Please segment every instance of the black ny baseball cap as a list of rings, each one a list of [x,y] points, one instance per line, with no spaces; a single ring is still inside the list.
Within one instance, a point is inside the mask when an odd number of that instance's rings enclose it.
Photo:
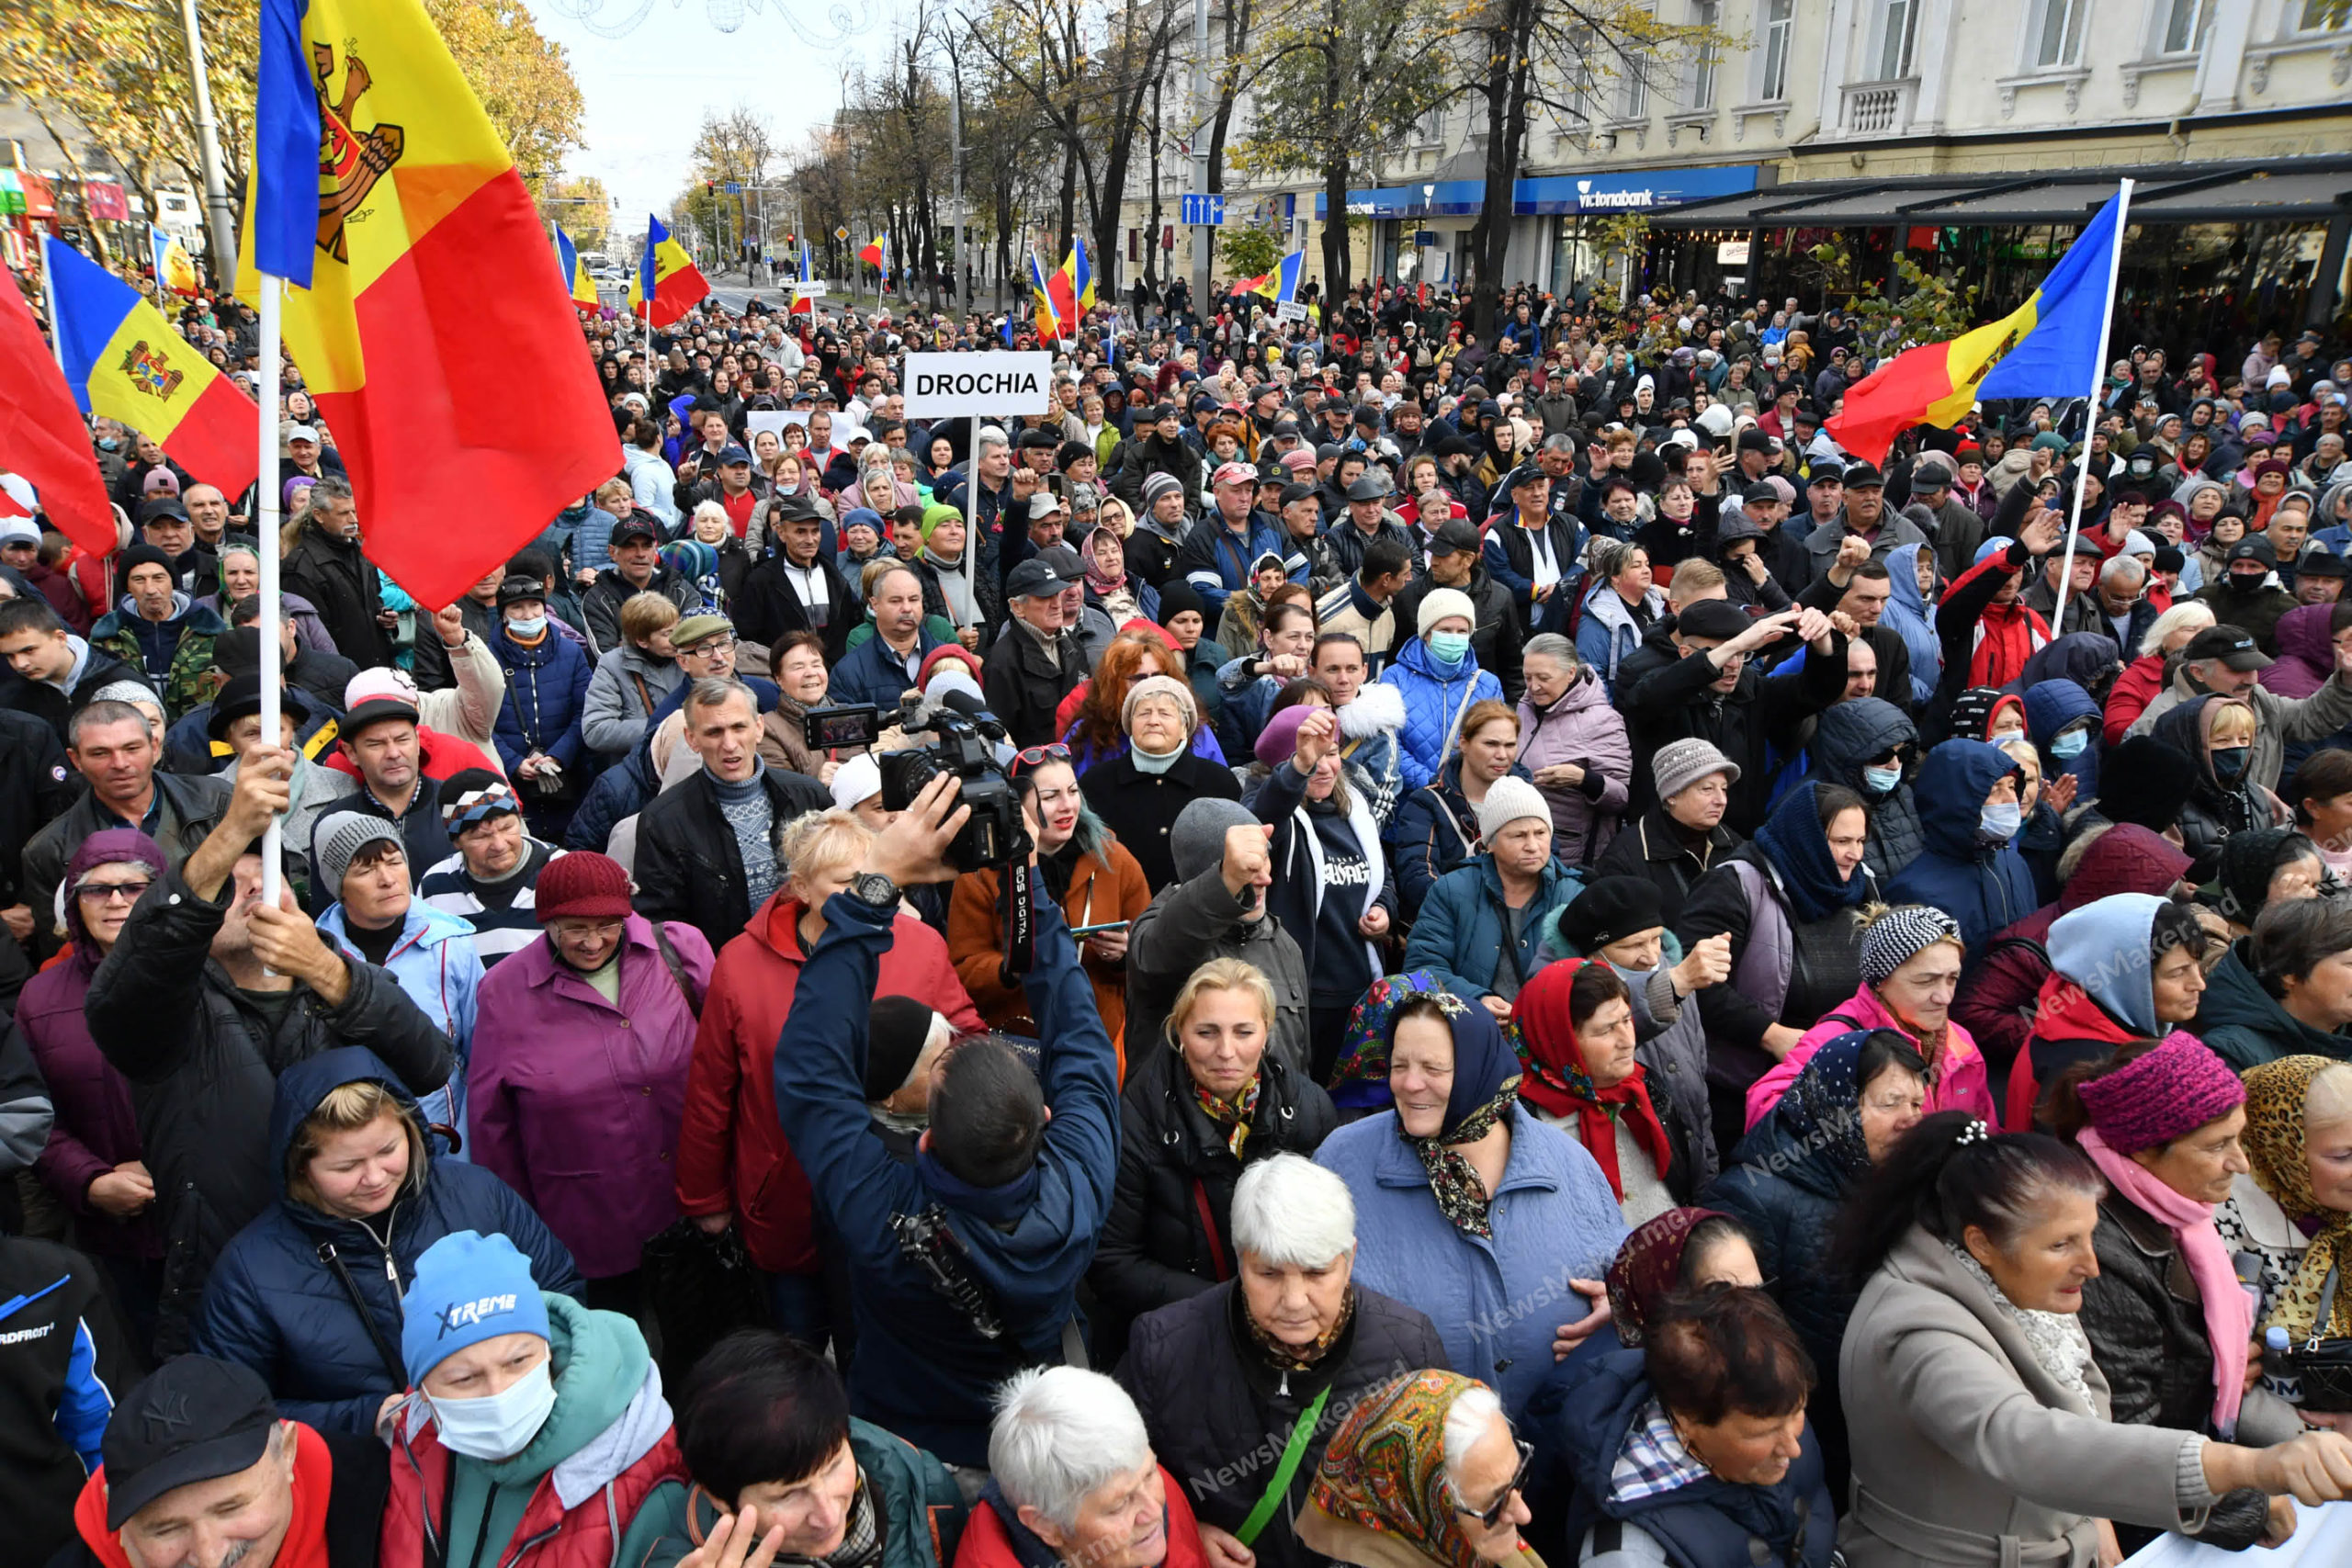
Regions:
[[[107,1495],[107,1529],[119,1530],[140,1509],[177,1487],[238,1473],[261,1461],[278,1413],[267,1387],[257,1374],[242,1364],[190,1354],[172,1359],[132,1388],[110,1416],[101,1444]]]

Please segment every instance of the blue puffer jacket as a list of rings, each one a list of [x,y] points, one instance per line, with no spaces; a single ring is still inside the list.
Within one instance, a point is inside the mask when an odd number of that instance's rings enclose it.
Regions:
[[[1401,646],[1377,683],[1396,691],[1404,701],[1406,713],[1398,736],[1403,749],[1400,760],[1407,790],[1419,789],[1434,776],[1454,739],[1463,715],[1477,701],[1502,697],[1498,678],[1478,667],[1475,655],[1466,655],[1460,671],[1450,676],[1442,672],[1418,636]]]
[[[1416,918],[1435,880],[1468,863],[1484,849],[1476,812],[1460,787],[1462,759],[1458,753],[1446,761],[1432,782],[1410,793],[1397,805],[1383,837],[1407,922]],[[1532,776],[1524,767],[1514,763],[1510,775],[1532,783]]]
[[[576,644],[550,629],[537,647],[525,647],[502,631],[491,640],[491,649],[506,673],[507,692],[494,727],[494,739],[505,768],[511,775],[524,757],[536,750],[560,761],[575,787],[585,785],[582,726],[593,669],[587,654]]]
[[[1917,727],[1893,703],[1871,696],[1839,703],[1820,715],[1809,750],[1809,777],[1855,789],[1866,801],[1869,827],[1864,863],[1883,884],[1909,863],[1925,846],[1919,815],[1908,784],[1900,783],[1890,792],[1871,791],[1863,775],[1866,765],[1899,748],[1917,745]]]
[[[460,1229],[505,1235],[532,1263],[533,1277],[543,1290],[579,1297],[583,1289],[569,1252],[512,1189],[479,1166],[426,1158],[421,1171],[413,1162],[423,1134],[415,1100],[379,1058],[362,1047],[343,1047],[303,1060],[278,1077],[270,1134],[280,1200],[232,1240],[209,1276],[191,1347],[197,1352],[247,1365],[267,1381],[282,1415],[326,1431],[369,1433],[385,1396],[403,1389],[352,1303],[352,1291],[365,1302],[377,1337],[397,1356],[401,1328],[401,1293],[413,1280],[415,1260],[434,1241]],[[334,1089],[363,1081],[383,1085],[416,1127],[409,1181],[384,1218],[371,1222],[335,1219],[286,1194],[288,1156],[300,1123]],[[348,1292],[322,1252],[330,1247],[350,1278]]]
[[[1538,1494],[1573,1492],[1559,1555],[1549,1560],[1606,1565],[1657,1562],[1659,1553],[1672,1568],[1716,1568],[1753,1562],[1823,1568],[1832,1561],[1837,1522],[1821,1453],[1809,1425],[1801,1437],[1801,1451],[1781,1481],[1769,1486],[1726,1483],[1711,1476],[1628,1503],[1615,1500],[1611,1474],[1634,1428],[1655,1396],[1645,1375],[1644,1351],[1620,1349],[1605,1355],[1571,1360],[1528,1410],[1537,1473],[1548,1482]],[[1657,1545],[1655,1553],[1633,1539],[1637,1531]],[[1588,1531],[1594,1537],[1589,1552],[1583,1543]]]
[[[1986,742],[1952,739],[1934,748],[1917,772],[1912,785],[1926,846],[1921,854],[1885,886],[1888,903],[1926,903],[1949,912],[1960,924],[1969,963],[1973,963],[1994,933],[2039,908],[2030,870],[2012,843],[1985,846],[1977,831],[1985,799],[2000,777],[2019,771],[2017,762]]]
[[[2090,800],[2098,796],[2102,743],[2102,710],[2095,699],[2075,681],[2061,677],[2043,680],[2027,688],[2023,697],[2029,733],[2040,752],[2045,782],[2064,772],[2078,779],[2077,799]],[[2087,742],[2084,750],[2071,760],[2061,760],[2052,753],[2051,743],[2067,725],[2087,719]]]
[[[1543,937],[1547,918],[1582,892],[1582,874],[1549,861],[1544,868],[1537,894],[1525,909],[1517,942],[1511,941],[1502,885],[1490,855],[1482,854],[1432,883],[1408,940],[1404,971],[1429,969],[1447,990],[1470,1000],[1490,993],[1506,964],[1515,965],[1521,986],[1544,964]]]

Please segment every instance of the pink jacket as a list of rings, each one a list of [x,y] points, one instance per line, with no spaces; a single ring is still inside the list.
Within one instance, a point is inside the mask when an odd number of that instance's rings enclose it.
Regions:
[[[1749,1088],[1746,1101],[1747,1124],[1751,1130],[1771,1111],[1814,1053],[1828,1041],[1857,1029],[1890,1029],[1909,1035],[1866,983],[1849,998],[1807,1031],[1789,1055]],[[1930,1064],[1933,1075],[1925,1109],[1928,1114],[1949,1110],[1966,1110],[1996,1128],[1999,1124],[1998,1110],[1990,1092],[1985,1060],[1967,1031],[1955,1021],[1948,1025],[1942,1058]]]

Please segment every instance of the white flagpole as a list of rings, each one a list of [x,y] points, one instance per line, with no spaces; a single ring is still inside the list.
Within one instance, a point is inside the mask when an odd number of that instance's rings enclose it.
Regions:
[[[280,531],[281,497],[277,480],[279,436],[282,278],[260,273],[257,503],[259,574],[260,714],[262,744],[274,748],[281,744],[280,715],[284,666],[281,646]],[[274,908],[280,896],[283,818],[274,815],[264,833],[262,900]]]
[[[2105,306],[2100,316],[2098,350],[2086,418],[2083,456],[2079,462],[2066,539],[2064,566],[2058,585],[2051,628],[2052,638],[2063,635],[2064,615],[2071,585],[2072,562],[2076,549],[2095,436],[2101,414],[2100,397],[2108,372],[2108,355],[2112,321],[2117,303],[2120,260],[2134,181],[2127,177],[2120,180],[2106,284]],[[2102,475],[2103,491],[2107,476]]]

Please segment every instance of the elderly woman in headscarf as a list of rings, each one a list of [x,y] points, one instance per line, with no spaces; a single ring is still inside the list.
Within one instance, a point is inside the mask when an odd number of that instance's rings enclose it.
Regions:
[[[1636,1226],[1692,1198],[1701,1165],[1692,1145],[1704,1131],[1686,1125],[1673,1100],[1650,1094],[1645,1066],[1636,1058],[1636,1014],[1630,988],[1611,964],[1598,960],[1568,959],[1541,969],[1518,994],[1511,1013],[1523,1075],[1520,1093],[1537,1119],[1567,1132],[1585,1146],[1610,1182],[1626,1223]]]
[[[1748,1232],[1761,1271],[1822,1371],[1823,1383],[1812,1411],[1841,1495],[1846,1460],[1843,1415],[1838,1404],[1838,1346],[1858,1287],[1827,1266],[1831,1244],[1843,1206],[1904,1134],[1923,1119],[1930,1080],[1928,1065],[1904,1034],[1889,1029],[1856,1030],[1839,1035],[1813,1054],[1785,1097],[1735,1151],[1724,1173],[1703,1196],[1705,1204],[1736,1218]]]
[[[2258,1260],[2254,1332],[2257,1337],[2277,1326],[2296,1345],[2312,1338],[2352,1337],[2352,1292],[2339,1291],[2324,1322],[2319,1309],[2330,1278],[2352,1254],[2352,1065],[2315,1055],[2292,1055],[2250,1068],[2244,1076],[2246,1117],[2242,1141],[2249,1169],[2234,1174],[2229,1197],[2215,1210],[2215,1228],[2231,1255],[2250,1255]],[[2267,1386],[2292,1403],[2302,1404],[2303,1389],[2274,1367],[2266,1369]],[[2332,1426],[2352,1426],[2352,1418],[2306,1408],[2305,1419]]]
[[[74,1217],[77,1246],[100,1259],[133,1318],[142,1344],[151,1336],[162,1279],[163,1237],[153,1218],[155,1188],[145,1167],[130,1085],[98,1050],[85,1021],[84,1006],[93,977],[141,895],[165,874],[165,856],[155,841],[136,829],[114,828],[89,834],[70,859],[58,894],[69,945],[64,953],[24,984],[15,1014],[47,1088],[55,1115],[33,1174]]]
[[[1360,1214],[1360,1280],[1428,1312],[1445,1342],[1450,1365],[1488,1372],[1512,1409],[1524,1403],[1550,1362],[1607,1318],[1605,1305],[1568,1321],[1577,1296],[1600,1297],[1600,1279],[1626,1232],[1615,1194],[1590,1154],[1566,1134],[1541,1122],[1519,1099],[1521,1070],[1491,1013],[1448,992],[1425,990],[1393,1010],[1383,1053],[1394,1108],[1341,1128],[1324,1141],[1315,1158],[1346,1180]],[[1562,1303],[1569,1312],[1528,1311],[1524,1303]]]
[[[219,589],[196,600],[197,606],[213,611],[226,622],[232,605],[258,592],[259,558],[257,547],[241,537],[223,539],[218,557]],[[280,600],[284,615],[295,623],[297,644],[305,650],[332,655],[337,651],[313,604],[305,597],[281,590]]]
[[[2069,1068],[2044,1098],[2045,1120],[2092,1160],[2108,1183],[2094,1238],[2099,1273],[2084,1284],[2081,1322],[2109,1387],[2114,1421],[2197,1430],[2257,1446],[2283,1440],[2301,1429],[2295,1411],[2246,1378],[2256,1313],[2214,1223],[2214,1212],[2248,1165],[2242,1145],[2247,1091],[2234,1072],[2191,1035],[2177,1030],[2159,1043],[2134,1041],[2105,1061]],[[2233,1549],[2252,1543],[2267,1522],[2260,1498],[2228,1499],[2197,1539]],[[2119,1525],[2119,1542],[2131,1551],[2153,1540],[2155,1531]]]
[[[1155,1450],[1173,1473],[1189,1478],[1204,1540],[1221,1547],[1225,1536],[1254,1554],[1261,1568],[1308,1568],[1317,1560],[1300,1542],[1293,1525],[1338,1419],[1372,1386],[1398,1369],[1442,1364],[1444,1349],[1425,1314],[1355,1282],[1355,1210],[1340,1179],[1297,1155],[1278,1153],[1250,1165],[1233,1189],[1230,1215],[1235,1270],[1225,1281],[1137,1320],[1117,1375],[1143,1415]],[[1236,1454],[1254,1450],[1281,1458],[1262,1466],[1234,1465]]]
[[[1436,1369],[1407,1373],[1366,1393],[1333,1436],[1297,1521],[1298,1539],[1311,1552],[1367,1568],[1543,1568],[1543,1561],[1520,1537],[1532,1517],[1521,1495],[1532,1449],[1515,1438],[1497,1393],[1483,1382]]]

